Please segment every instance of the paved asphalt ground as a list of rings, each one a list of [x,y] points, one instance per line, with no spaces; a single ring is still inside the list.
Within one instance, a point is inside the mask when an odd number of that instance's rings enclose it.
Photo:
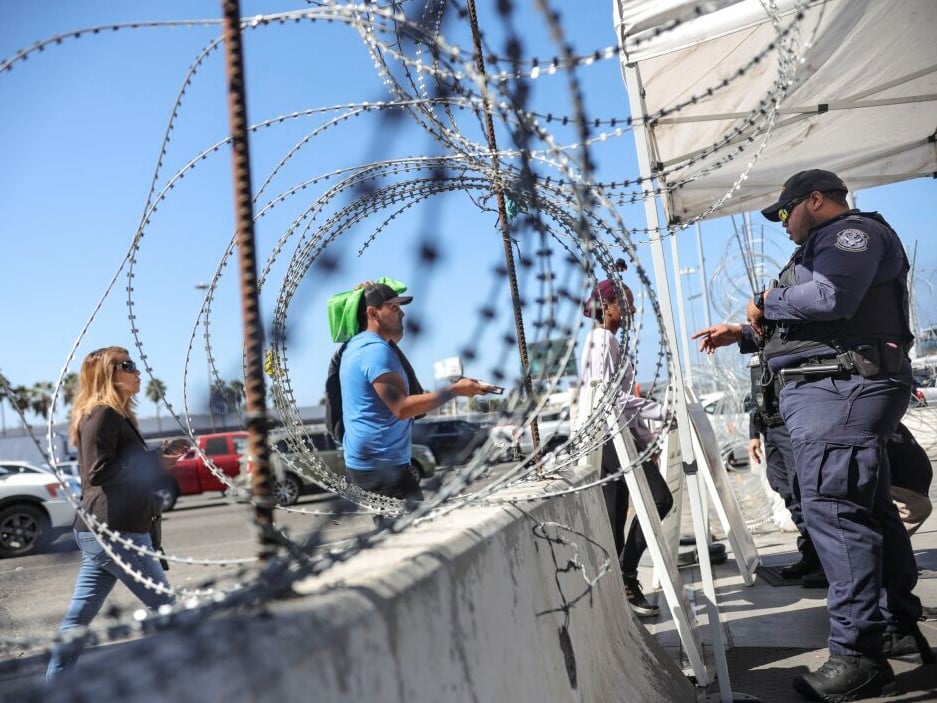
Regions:
[[[80,562],[80,552],[69,532],[58,539],[42,553],[22,558],[0,560],[0,632],[3,638],[26,638],[51,635],[57,627],[69,602]],[[164,516],[164,547],[176,556],[210,560],[252,558],[256,552],[256,538],[250,523],[249,506],[229,502],[218,494],[182,497],[175,509]],[[300,537],[313,529],[322,529],[325,542],[339,541],[373,529],[373,521],[369,514],[342,514],[312,515],[277,511],[277,525],[288,527],[292,537]],[[0,654],[0,701],[15,701],[17,689],[41,680],[48,657],[34,654],[35,648],[27,647],[12,655]],[[175,589],[191,589],[213,577],[230,583],[244,566],[239,564],[205,566],[172,563],[168,575]],[[324,496],[303,497],[294,508],[305,511],[331,513],[341,510],[341,501]],[[112,607],[127,612],[140,608],[139,603],[122,584],[118,584],[110,595],[103,613]],[[85,653],[85,657],[104,656],[113,644]]]

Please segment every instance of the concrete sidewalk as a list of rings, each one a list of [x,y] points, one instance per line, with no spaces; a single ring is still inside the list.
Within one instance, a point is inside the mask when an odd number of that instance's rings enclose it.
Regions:
[[[792,688],[791,679],[796,675],[816,668],[826,660],[829,623],[825,589],[807,589],[797,585],[772,586],[759,576],[752,586],[746,586],[730,550],[728,561],[714,567],[716,590],[726,648],[730,683],[733,693],[753,696],[765,703],[786,703],[803,700]],[[937,607],[937,514],[937,509],[911,539],[919,567],[919,579],[915,592],[925,606]],[[890,660],[897,676],[900,694],[883,700],[892,701],[937,701],[937,666],[921,666],[919,656]],[[797,560],[796,533],[778,531],[754,536],[763,565],[780,566]],[[644,620],[658,640],[677,661],[686,664],[681,645],[667,608],[663,607],[657,621]],[[709,631],[704,614],[698,609],[708,668],[715,679]],[[937,621],[920,622],[921,629],[933,648],[937,646]],[[700,574],[698,566],[681,570],[682,577],[698,592]],[[651,568],[642,566],[641,574],[644,584],[651,584]],[[649,599],[662,594],[648,594]],[[717,693],[710,699],[719,701]]]

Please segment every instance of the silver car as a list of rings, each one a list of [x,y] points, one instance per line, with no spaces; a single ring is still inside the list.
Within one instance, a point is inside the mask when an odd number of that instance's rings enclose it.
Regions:
[[[312,464],[309,457],[314,451],[333,474],[339,477],[345,477],[345,466],[343,450],[322,427],[301,429],[300,434],[305,444],[305,451],[298,451],[285,430],[276,430],[270,433],[269,441],[272,449],[271,466],[274,473],[274,496],[278,505],[288,506],[294,504],[302,494],[320,492],[324,490],[310,477]],[[430,449],[422,445],[414,444],[412,448],[411,464],[419,473],[421,479],[431,476],[436,472],[436,462]]]

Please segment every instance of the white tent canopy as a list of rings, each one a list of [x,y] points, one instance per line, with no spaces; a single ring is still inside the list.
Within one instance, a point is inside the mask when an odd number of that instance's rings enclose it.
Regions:
[[[937,165],[937,0],[799,0],[776,0],[777,22],[773,22],[759,0],[615,0],[616,29],[623,52],[622,64],[634,67],[628,90],[644,90],[645,114],[651,118],[647,135],[653,173],[665,191],[664,208],[669,222],[686,221],[705,212],[732,188],[751,163],[755,163],[737,191],[709,217],[758,209],[775,200],[786,177],[804,168],[825,168],[837,172],[853,190],[935,174]],[[790,63],[771,44],[786,46],[797,61]],[[779,104],[774,127],[768,135],[768,114]]]

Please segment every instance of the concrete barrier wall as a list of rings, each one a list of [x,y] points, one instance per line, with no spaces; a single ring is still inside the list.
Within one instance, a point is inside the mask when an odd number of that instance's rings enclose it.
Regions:
[[[299,584],[300,597],[268,604],[259,612],[227,614],[182,630],[151,637],[118,648],[105,660],[92,657],[42,700],[200,701],[250,702],[257,701],[370,701],[431,702],[696,701],[695,689],[626,607],[620,572],[614,560],[607,575],[591,588],[582,574],[592,580],[612,551],[610,530],[600,488],[547,501],[464,509],[407,531],[315,579]],[[582,481],[589,471],[579,466],[573,482]]]

